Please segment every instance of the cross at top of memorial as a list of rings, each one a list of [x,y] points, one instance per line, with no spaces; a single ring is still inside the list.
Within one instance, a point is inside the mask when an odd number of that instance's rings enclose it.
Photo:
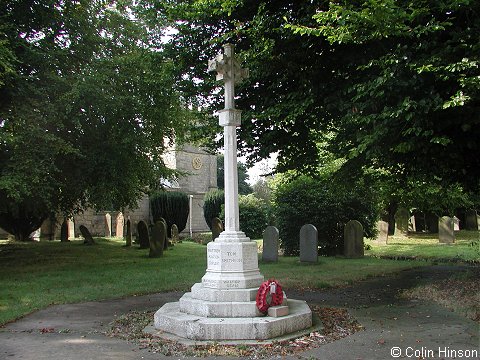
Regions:
[[[216,80],[224,80],[225,86],[225,109],[235,109],[234,96],[235,98],[234,87],[235,84],[248,77],[249,74],[248,69],[241,68],[241,67],[238,61],[235,57],[234,50],[234,46],[231,44],[224,44],[224,53],[219,55],[214,59],[208,61],[208,71],[211,72],[216,71],[217,73]]]

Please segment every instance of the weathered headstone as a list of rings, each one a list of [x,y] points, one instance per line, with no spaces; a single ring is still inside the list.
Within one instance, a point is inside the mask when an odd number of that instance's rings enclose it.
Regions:
[[[465,229],[468,230],[480,230],[480,217],[475,210],[470,210],[466,212],[465,225]]]
[[[36,242],[40,241],[41,233],[41,228],[38,228],[38,229],[31,233],[30,236],[33,241],[38,241]]]
[[[439,228],[439,241],[440,243],[451,244],[455,242],[454,226],[454,222],[452,217],[444,216],[439,219],[438,230]]]
[[[408,223],[408,232],[416,232],[416,225],[415,216],[413,215],[411,216],[410,217]]]
[[[168,247],[169,243],[167,233],[165,233],[164,243],[164,247],[163,250],[168,250]],[[159,221],[160,221],[164,223],[165,227],[165,229],[168,229],[168,225],[165,219],[163,218],[159,218],[158,222]]]
[[[60,238],[61,242],[68,242],[69,240],[69,231],[67,219],[65,218],[61,226]]]
[[[388,222],[381,220],[377,222],[377,235],[376,239],[378,243],[387,245],[386,244],[388,243],[388,232],[389,226]]]
[[[146,249],[150,247],[150,241],[149,232],[147,224],[143,221],[141,219],[137,225],[137,227],[138,241],[140,245],[140,249]]]
[[[117,214],[116,219],[116,227],[115,236],[119,238],[123,238],[124,234],[123,235],[124,229],[124,216],[121,212]],[[127,246],[129,246],[128,243]],[[131,246],[131,243],[130,244]]]
[[[307,224],[302,226],[300,230],[300,262],[318,262],[318,232],[315,226],[311,224]]]
[[[279,236],[279,232],[277,228],[273,226],[268,226],[265,230],[263,234],[263,243],[262,260],[268,262],[277,262],[278,260]]]
[[[401,207],[396,211],[395,216],[395,231],[394,235],[397,236],[406,236],[408,235],[408,231],[409,221],[410,215],[408,209]]]
[[[95,242],[90,232],[84,225],[80,225],[79,229],[84,239],[84,244],[91,245],[95,244]]]
[[[111,221],[111,215],[108,213],[106,213],[105,216],[105,237],[111,237],[111,228],[112,230]]]
[[[179,233],[178,226],[175,224],[173,224],[171,228],[171,232],[172,240],[173,243],[178,243],[179,241]]]
[[[75,238],[75,224],[73,218],[69,218],[68,220],[67,218],[68,232],[68,239],[70,240],[74,240]]]
[[[132,242],[132,230],[131,221],[129,218],[126,223],[126,246],[131,246]]]
[[[364,230],[362,224],[356,220],[351,220],[347,222],[344,228],[344,256],[348,258],[359,258],[364,256],[364,240],[363,242]]]
[[[149,257],[153,258],[160,257],[163,255],[165,240],[167,234],[167,230],[164,222],[158,220],[153,227],[150,239],[150,248]]]
[[[460,229],[460,221],[458,217],[454,216],[453,218],[454,226],[454,231],[459,231]]]
[[[213,218],[211,223],[212,225],[212,241],[213,241],[220,236],[219,235],[223,232],[223,225],[222,221],[219,218],[215,217],[217,218]]]

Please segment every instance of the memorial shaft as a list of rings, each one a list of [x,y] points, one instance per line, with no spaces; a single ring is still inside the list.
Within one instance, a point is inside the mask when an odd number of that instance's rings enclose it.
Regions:
[[[240,230],[239,221],[238,190],[237,150],[236,129],[236,125],[229,122],[224,127],[224,147],[225,151],[224,158],[224,178],[225,200],[225,231],[230,232],[235,232]],[[225,72],[225,109],[227,113],[234,114],[235,106],[235,82],[234,53],[233,46],[229,44],[224,46],[226,67]]]

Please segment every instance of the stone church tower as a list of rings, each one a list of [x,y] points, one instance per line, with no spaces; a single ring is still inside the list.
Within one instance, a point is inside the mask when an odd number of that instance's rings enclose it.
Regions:
[[[183,172],[185,175],[177,179],[176,184],[171,184],[172,190],[181,191],[192,197],[192,211],[187,222],[187,231],[188,229],[191,215],[192,231],[195,232],[210,231],[204,219],[203,210],[203,200],[204,196],[209,190],[217,188],[217,157],[191,145],[183,145],[179,148],[171,148],[163,157],[167,167]]]

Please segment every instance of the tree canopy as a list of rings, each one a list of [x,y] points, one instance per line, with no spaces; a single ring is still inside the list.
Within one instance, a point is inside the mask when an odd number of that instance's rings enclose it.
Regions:
[[[252,193],[253,189],[247,182],[249,177],[246,166],[241,162],[237,162],[238,184],[238,190],[239,194],[243,195],[247,195]],[[224,157],[222,153],[217,156],[217,185],[219,189],[224,189]]]
[[[206,126],[198,129],[213,132],[216,119],[208,115],[220,107],[219,92],[212,76],[205,73],[207,60],[215,55],[225,41],[235,43],[240,58],[250,70],[250,78],[238,88],[238,108],[244,110],[238,144],[249,154],[252,161],[268,157],[269,153],[278,152],[279,164],[277,170],[299,169],[303,172],[313,174],[324,164],[323,149],[343,161],[344,174],[361,174],[370,169],[376,169],[401,179],[419,181],[433,179],[440,184],[459,183],[465,189],[478,191],[480,136],[479,93],[480,85],[479,55],[480,5],[478,1],[456,0],[411,2],[402,0],[374,0],[342,3],[323,1],[237,1],[203,0],[199,1],[178,1],[174,4],[151,2],[153,12],[165,14],[177,31],[172,37],[170,49],[176,58],[176,68],[185,95],[192,103],[204,110]]]
[[[175,91],[172,61],[158,50],[159,42],[148,33],[146,25],[131,16],[127,1],[114,2],[101,0],[79,1],[46,0],[39,2],[24,1],[2,2],[0,10],[0,225],[19,239],[24,239],[52,212],[62,211],[67,214],[89,207],[116,209],[135,205],[137,200],[146,189],[158,185],[159,178],[169,176],[169,171],[164,165],[161,157],[166,139],[173,139],[174,135],[180,136],[185,115],[181,109],[179,97]]]

